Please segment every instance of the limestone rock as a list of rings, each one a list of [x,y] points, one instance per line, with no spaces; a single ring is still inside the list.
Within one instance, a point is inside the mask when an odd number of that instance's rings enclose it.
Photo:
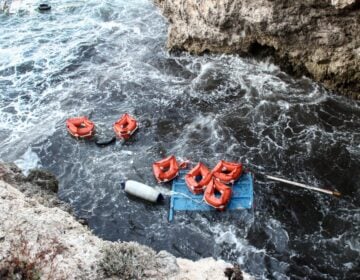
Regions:
[[[356,0],[331,0],[331,4],[338,9],[342,9],[346,7],[348,7],[356,3],[358,1]]]
[[[242,55],[255,55],[262,53],[274,56],[274,62],[280,65],[285,70],[296,76],[306,75],[322,83],[329,89],[360,99],[360,0],[298,0],[294,1],[276,0],[208,0],[204,1],[194,0],[154,0],[168,20],[169,24],[167,47],[173,50],[177,49],[199,54],[204,52],[235,53]]]
[[[28,197],[34,198],[42,204],[48,207],[58,207],[67,212],[71,212],[71,209],[69,205],[59,200],[57,196],[58,186],[58,182],[55,176],[47,171],[41,170],[31,170],[27,177],[23,175],[21,169],[12,163],[0,163],[0,179],[10,184],[21,191]]]

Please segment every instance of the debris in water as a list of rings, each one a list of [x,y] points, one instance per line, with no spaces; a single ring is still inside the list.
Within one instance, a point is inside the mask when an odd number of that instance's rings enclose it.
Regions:
[[[51,10],[51,6],[47,4],[43,3],[45,4],[41,4],[38,6],[38,10],[42,12],[43,11],[47,11]]]

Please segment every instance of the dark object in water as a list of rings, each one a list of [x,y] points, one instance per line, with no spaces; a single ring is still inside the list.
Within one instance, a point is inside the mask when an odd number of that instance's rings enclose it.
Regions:
[[[39,11],[49,11],[51,8],[51,6],[47,4],[40,4],[38,7]]]
[[[97,136],[95,140],[95,144],[99,146],[106,146],[115,142],[116,138],[115,136],[99,135],[101,136]]]

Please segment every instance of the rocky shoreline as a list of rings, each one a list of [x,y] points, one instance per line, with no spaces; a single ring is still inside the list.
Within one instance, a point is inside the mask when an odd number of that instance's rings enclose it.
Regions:
[[[89,229],[74,218],[71,214],[71,207],[57,198],[58,182],[52,174],[39,170],[32,170],[28,176],[24,176],[15,164],[0,164],[0,279],[158,279],[185,279],[251,279],[251,277],[237,268],[221,260],[215,260],[211,258],[202,259],[195,262],[185,259],[177,258],[165,251],[155,252],[150,248],[134,242],[115,242],[105,241],[93,235]]]
[[[204,1],[190,0],[186,1],[176,0],[154,0],[155,4],[159,7],[169,23],[167,47],[171,50],[185,50],[199,55],[206,52],[225,53],[233,53],[248,56],[272,57],[276,63],[285,71],[296,76],[307,76],[323,84],[326,88],[356,99],[360,99],[360,0],[299,0],[295,1],[273,0],[214,0]]]

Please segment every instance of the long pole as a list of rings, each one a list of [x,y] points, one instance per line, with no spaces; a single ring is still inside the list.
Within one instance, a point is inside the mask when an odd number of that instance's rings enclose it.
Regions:
[[[336,196],[341,196],[341,193],[334,191],[319,188],[307,185],[301,183],[295,182],[280,178],[268,175],[265,175],[265,177],[272,180],[281,182],[292,185],[300,187],[311,190],[313,190],[328,194]]]

